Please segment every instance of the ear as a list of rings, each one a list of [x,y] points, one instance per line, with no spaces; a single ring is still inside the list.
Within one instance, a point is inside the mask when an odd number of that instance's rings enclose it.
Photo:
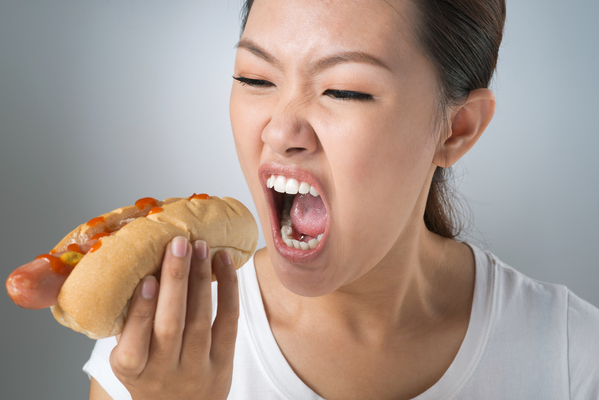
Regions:
[[[466,104],[457,110],[453,111],[451,115],[451,129],[450,136],[446,138],[441,138],[442,142],[440,143],[433,159],[434,164],[444,168],[452,166],[474,146],[492,119],[494,115],[496,101],[494,93],[488,89],[477,89],[470,92]]]

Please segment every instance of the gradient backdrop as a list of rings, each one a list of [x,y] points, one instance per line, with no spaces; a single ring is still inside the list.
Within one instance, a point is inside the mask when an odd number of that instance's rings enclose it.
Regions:
[[[251,206],[251,198],[237,161],[228,116],[228,102],[241,0],[186,1],[128,0],[0,0],[0,107],[1,275],[5,278],[13,269],[51,248],[68,232],[83,221],[146,196],[162,198],[201,192],[235,197]],[[509,2],[506,32],[494,87],[498,100],[496,117],[478,144],[457,168],[456,183],[473,211],[474,230],[466,239],[482,244],[509,264],[535,279],[565,284],[583,298],[599,307],[598,272],[599,182],[595,169],[599,143],[597,124],[598,109],[599,3],[592,0],[528,0]],[[8,399],[82,399],[88,396],[89,379],[81,370],[95,342],[56,323],[48,310],[28,311],[16,307],[5,294],[1,296],[0,309],[2,314],[0,356],[1,397]]]

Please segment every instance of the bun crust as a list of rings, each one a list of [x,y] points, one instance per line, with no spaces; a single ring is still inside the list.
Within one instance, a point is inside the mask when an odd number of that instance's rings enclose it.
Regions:
[[[129,221],[116,234],[104,237],[98,250],[85,255],[64,283],[58,297],[58,302],[52,309],[53,316],[62,324],[95,339],[116,335],[122,331],[131,297],[140,280],[159,271],[167,244],[176,236],[183,236],[192,241],[202,239],[209,245],[211,257],[220,249],[228,251],[237,270],[248,261],[256,249],[258,237],[258,228],[252,215],[244,205],[232,198],[209,197],[208,199],[189,199],[171,198],[157,204],[164,210],[143,218],[151,206],[141,210],[136,206],[124,207],[103,215],[106,222],[92,227],[83,224],[68,235],[55,247],[55,251],[62,251],[71,243],[83,243],[96,233],[106,230],[118,229],[123,221]]]

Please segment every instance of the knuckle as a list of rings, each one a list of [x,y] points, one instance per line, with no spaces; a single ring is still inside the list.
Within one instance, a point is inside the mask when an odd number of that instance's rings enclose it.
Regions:
[[[136,376],[140,374],[144,367],[144,359],[137,353],[128,349],[115,349],[110,356],[110,362],[113,370],[117,376],[119,375],[125,377]]]
[[[224,271],[222,271],[221,275],[218,277],[219,283],[223,283],[227,285],[237,285],[238,283],[238,278],[236,270],[232,267]]]
[[[156,360],[167,360],[172,356],[173,352],[173,348],[172,343],[162,343],[155,345],[152,349],[152,358]],[[154,367],[160,368],[160,366],[157,367],[155,363]]]
[[[225,268],[223,272],[224,272],[223,277],[224,278],[229,282],[233,283],[237,283],[237,270],[234,268],[236,267],[232,265],[226,268]]]
[[[195,338],[194,337],[194,341],[190,343],[186,346],[186,350],[187,356],[197,360],[203,359],[209,352],[209,342],[207,337],[203,336]]]
[[[237,285],[238,283],[238,277],[235,269],[231,269],[227,275],[226,274],[226,279],[229,283]]]
[[[127,319],[130,320],[144,322],[154,318],[154,309],[143,308],[141,309],[134,309],[129,311]]]
[[[206,314],[207,315],[202,315],[195,318],[187,323],[186,322],[185,330],[191,332],[195,335],[204,335],[208,334],[211,330],[211,324],[212,320],[211,316]]]
[[[215,325],[218,321],[218,324],[223,326],[236,332],[238,323],[239,315],[238,309],[227,309],[226,312],[221,312],[216,316]]]
[[[185,264],[183,263],[177,262],[165,269],[171,278],[181,281],[187,279],[188,275],[188,270]]]
[[[177,321],[172,321],[172,322],[160,324],[155,324],[154,328],[154,332],[157,337],[167,339],[172,339],[177,338],[182,335],[183,328],[183,324]]]
[[[225,319],[225,323],[232,326],[237,326],[239,318],[239,307],[232,307],[231,310],[230,308],[224,318]]]
[[[193,268],[191,274],[193,278],[199,281],[211,281],[212,279],[212,272],[210,268],[203,266],[199,266],[201,267]]]
[[[228,330],[222,334],[221,339],[221,341],[220,339],[221,344],[225,349],[229,350],[235,347],[236,340],[237,334],[236,330]]]
[[[215,382],[226,379],[229,370],[232,370],[234,358],[234,354],[233,350],[221,345],[221,349],[216,353],[211,354],[211,362],[213,366],[213,378]]]

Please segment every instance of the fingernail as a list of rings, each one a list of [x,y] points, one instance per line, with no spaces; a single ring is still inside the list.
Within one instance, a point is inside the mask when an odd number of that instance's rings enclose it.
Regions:
[[[230,256],[226,251],[219,252],[221,261],[225,266],[231,265],[232,263]]]
[[[201,260],[206,259],[207,255],[207,245],[205,241],[201,240],[197,240],[196,242],[195,240],[193,247],[194,255],[196,258]]]
[[[141,294],[143,298],[147,299],[151,299],[155,296],[156,292],[157,285],[155,284],[157,283],[155,278],[152,275],[145,277],[142,285]]]
[[[171,251],[174,257],[182,258],[186,256],[188,247],[188,242],[186,238],[184,237],[178,236],[173,239],[171,243]]]

